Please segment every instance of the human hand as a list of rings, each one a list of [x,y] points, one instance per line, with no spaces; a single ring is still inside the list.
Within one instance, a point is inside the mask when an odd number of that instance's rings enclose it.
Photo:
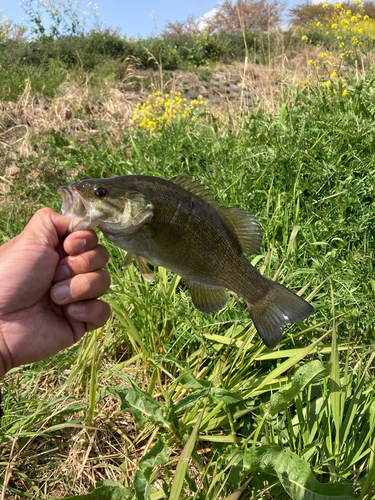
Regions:
[[[21,234],[0,247],[0,378],[13,367],[45,359],[74,344],[87,332],[104,325],[110,316],[110,306],[96,298],[105,293],[110,284],[110,277],[106,271],[101,270],[108,261],[109,256],[105,247],[99,244],[95,231],[90,230],[78,231],[69,235],[62,241],[70,222],[70,217],[61,215],[50,209],[45,208],[36,212]]]

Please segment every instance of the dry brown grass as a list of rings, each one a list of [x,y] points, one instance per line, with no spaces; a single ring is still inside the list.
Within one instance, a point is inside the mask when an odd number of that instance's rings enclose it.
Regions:
[[[153,444],[155,433],[148,435],[144,433],[144,440],[140,441],[132,415],[125,412],[120,412],[120,400],[111,395],[96,404],[94,418],[90,426],[81,420],[86,411],[70,412],[65,421],[63,411],[68,409],[71,404],[71,388],[65,384],[70,374],[68,370],[58,376],[53,373],[46,372],[40,377],[38,387],[38,399],[43,407],[44,397],[46,402],[51,398],[51,394],[59,394],[58,402],[49,410],[48,417],[38,420],[30,427],[30,431],[40,434],[41,438],[21,439],[10,439],[7,445],[2,447],[0,462],[5,471],[3,492],[6,496],[0,496],[1,500],[19,500],[20,496],[10,491],[8,487],[21,491],[28,491],[37,485],[38,495],[43,492],[50,497],[63,498],[68,495],[87,493],[88,489],[99,481],[107,479],[125,481],[132,481],[139,460]],[[86,395],[74,392],[74,405],[86,406]],[[56,417],[61,428],[50,432],[51,427],[56,424]],[[7,376],[9,385],[11,378],[16,378],[17,374]],[[105,386],[101,383],[98,390]],[[43,437],[44,430],[49,432]]]
[[[110,135],[119,136],[124,129],[129,127],[133,109],[131,101],[132,93],[122,91],[120,84],[111,86],[108,82],[103,89],[102,96],[98,96],[86,78],[84,81],[68,81],[61,86],[57,96],[53,99],[38,95],[32,95],[30,91],[30,85],[26,85],[24,93],[17,102],[0,102],[0,145],[10,157],[14,158],[18,156],[26,157],[35,154],[31,144],[31,138],[41,136],[53,129],[65,136],[73,136],[77,142],[83,141],[89,136],[99,135],[103,127]]]

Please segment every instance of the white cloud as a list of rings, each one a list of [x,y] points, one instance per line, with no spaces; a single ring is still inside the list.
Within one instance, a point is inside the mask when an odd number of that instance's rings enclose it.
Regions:
[[[199,30],[203,30],[207,25],[207,21],[214,17],[214,16],[218,10],[219,9],[215,7],[215,8],[206,13],[201,17],[195,21],[196,23],[196,25]]]

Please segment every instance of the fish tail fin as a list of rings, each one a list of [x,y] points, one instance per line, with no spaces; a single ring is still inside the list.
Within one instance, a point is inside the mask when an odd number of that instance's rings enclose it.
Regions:
[[[283,333],[283,328],[314,314],[315,310],[310,304],[284,286],[275,282],[271,282],[269,291],[265,296],[256,303],[247,302],[249,312],[256,329],[264,342],[269,349],[273,349],[279,342]]]

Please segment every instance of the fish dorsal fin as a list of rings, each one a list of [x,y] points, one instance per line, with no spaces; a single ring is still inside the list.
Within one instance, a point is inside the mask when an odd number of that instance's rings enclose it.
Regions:
[[[208,188],[193,179],[188,177],[184,175],[177,175],[168,180],[188,191],[195,196],[201,200],[213,206],[218,206],[218,203]]]
[[[211,193],[205,186],[194,180],[184,175],[178,175],[170,179],[170,181],[188,191],[201,200],[215,207],[218,212],[237,237],[241,246],[243,253],[248,254],[253,254],[259,251],[262,241],[262,231],[261,227],[254,217],[249,213],[243,210],[237,208],[225,207],[220,206]]]
[[[230,298],[229,293],[225,289],[225,288],[206,285],[188,281],[185,280],[186,284],[187,284],[195,307],[200,311],[206,313],[211,313],[223,309],[227,304]]]
[[[248,212],[238,208],[226,207],[219,206],[217,209],[220,215],[237,237],[241,246],[243,253],[248,254],[255,254],[260,248],[262,241],[262,231],[261,227],[255,218]]]

